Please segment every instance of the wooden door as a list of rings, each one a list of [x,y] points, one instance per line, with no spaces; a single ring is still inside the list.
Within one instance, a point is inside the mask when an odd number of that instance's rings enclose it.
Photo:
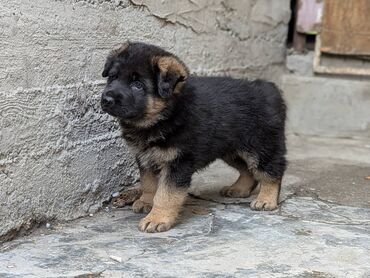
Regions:
[[[325,0],[321,35],[321,52],[333,54],[346,55],[370,55],[370,0]]]

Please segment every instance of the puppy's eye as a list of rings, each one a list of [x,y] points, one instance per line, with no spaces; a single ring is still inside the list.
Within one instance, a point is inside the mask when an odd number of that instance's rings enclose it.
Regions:
[[[144,87],[143,83],[139,81],[135,81],[131,83],[130,86],[133,90],[142,90]]]

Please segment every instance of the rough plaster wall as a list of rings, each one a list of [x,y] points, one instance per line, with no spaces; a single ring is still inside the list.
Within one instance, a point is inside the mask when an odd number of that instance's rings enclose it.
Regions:
[[[0,239],[8,239],[22,229],[27,229],[35,222],[50,220],[68,220],[94,212],[111,193],[136,181],[137,173],[133,161],[119,135],[117,124],[108,116],[101,113],[99,106],[99,95],[103,84],[100,75],[106,54],[114,46],[128,39],[155,43],[177,53],[189,66],[195,74],[230,74],[234,76],[262,77],[276,80],[282,71],[284,59],[284,45],[289,17],[289,0],[209,1],[132,1],[77,0],[63,1],[41,0],[11,0],[1,1],[0,24],[0,125]]]

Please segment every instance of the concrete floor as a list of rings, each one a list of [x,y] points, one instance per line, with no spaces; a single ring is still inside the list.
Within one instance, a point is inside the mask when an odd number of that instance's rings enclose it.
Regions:
[[[291,136],[289,140],[289,157],[290,165],[284,180],[280,208],[273,212],[256,212],[249,209],[250,199],[230,199],[218,197],[217,190],[223,186],[231,184],[237,174],[221,162],[217,162],[204,172],[194,178],[192,194],[177,226],[168,232],[157,234],[140,233],[137,229],[137,224],[142,215],[133,214],[129,207],[105,210],[91,217],[68,223],[53,223],[50,229],[40,228],[31,235],[0,245],[0,277],[352,277],[370,277],[370,181],[365,178],[370,175],[370,140],[307,138]]]

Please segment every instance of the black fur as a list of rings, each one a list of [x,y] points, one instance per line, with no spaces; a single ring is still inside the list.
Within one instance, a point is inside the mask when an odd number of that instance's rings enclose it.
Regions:
[[[113,53],[108,59],[102,76],[110,76],[102,99],[111,93],[115,104],[111,107],[102,106],[104,110],[120,120],[124,138],[131,144],[140,146],[139,152],[154,147],[165,149],[171,147],[179,150],[179,157],[168,163],[169,177],[177,187],[189,187],[193,173],[205,167],[219,157],[237,168],[248,168],[251,172],[257,170],[272,180],[281,180],[286,168],[285,126],[286,108],[280,90],[272,83],[260,80],[251,81],[234,79],[227,77],[213,77],[179,76],[170,72],[163,78],[157,65],[153,64],[153,57],[164,56],[174,57],[187,70],[183,63],[175,56],[157,47],[141,43],[130,43],[127,49],[121,53]],[[149,96],[156,100],[165,101],[165,107],[159,114],[158,120],[145,127],[137,125],[144,116]],[[151,167],[158,172],[164,165],[154,165],[146,166],[138,159],[139,167]],[[240,151],[253,158],[252,165],[247,165],[248,161],[240,156]],[[135,81],[141,82],[143,89],[133,88]],[[175,89],[181,82],[182,86],[176,94]]]

